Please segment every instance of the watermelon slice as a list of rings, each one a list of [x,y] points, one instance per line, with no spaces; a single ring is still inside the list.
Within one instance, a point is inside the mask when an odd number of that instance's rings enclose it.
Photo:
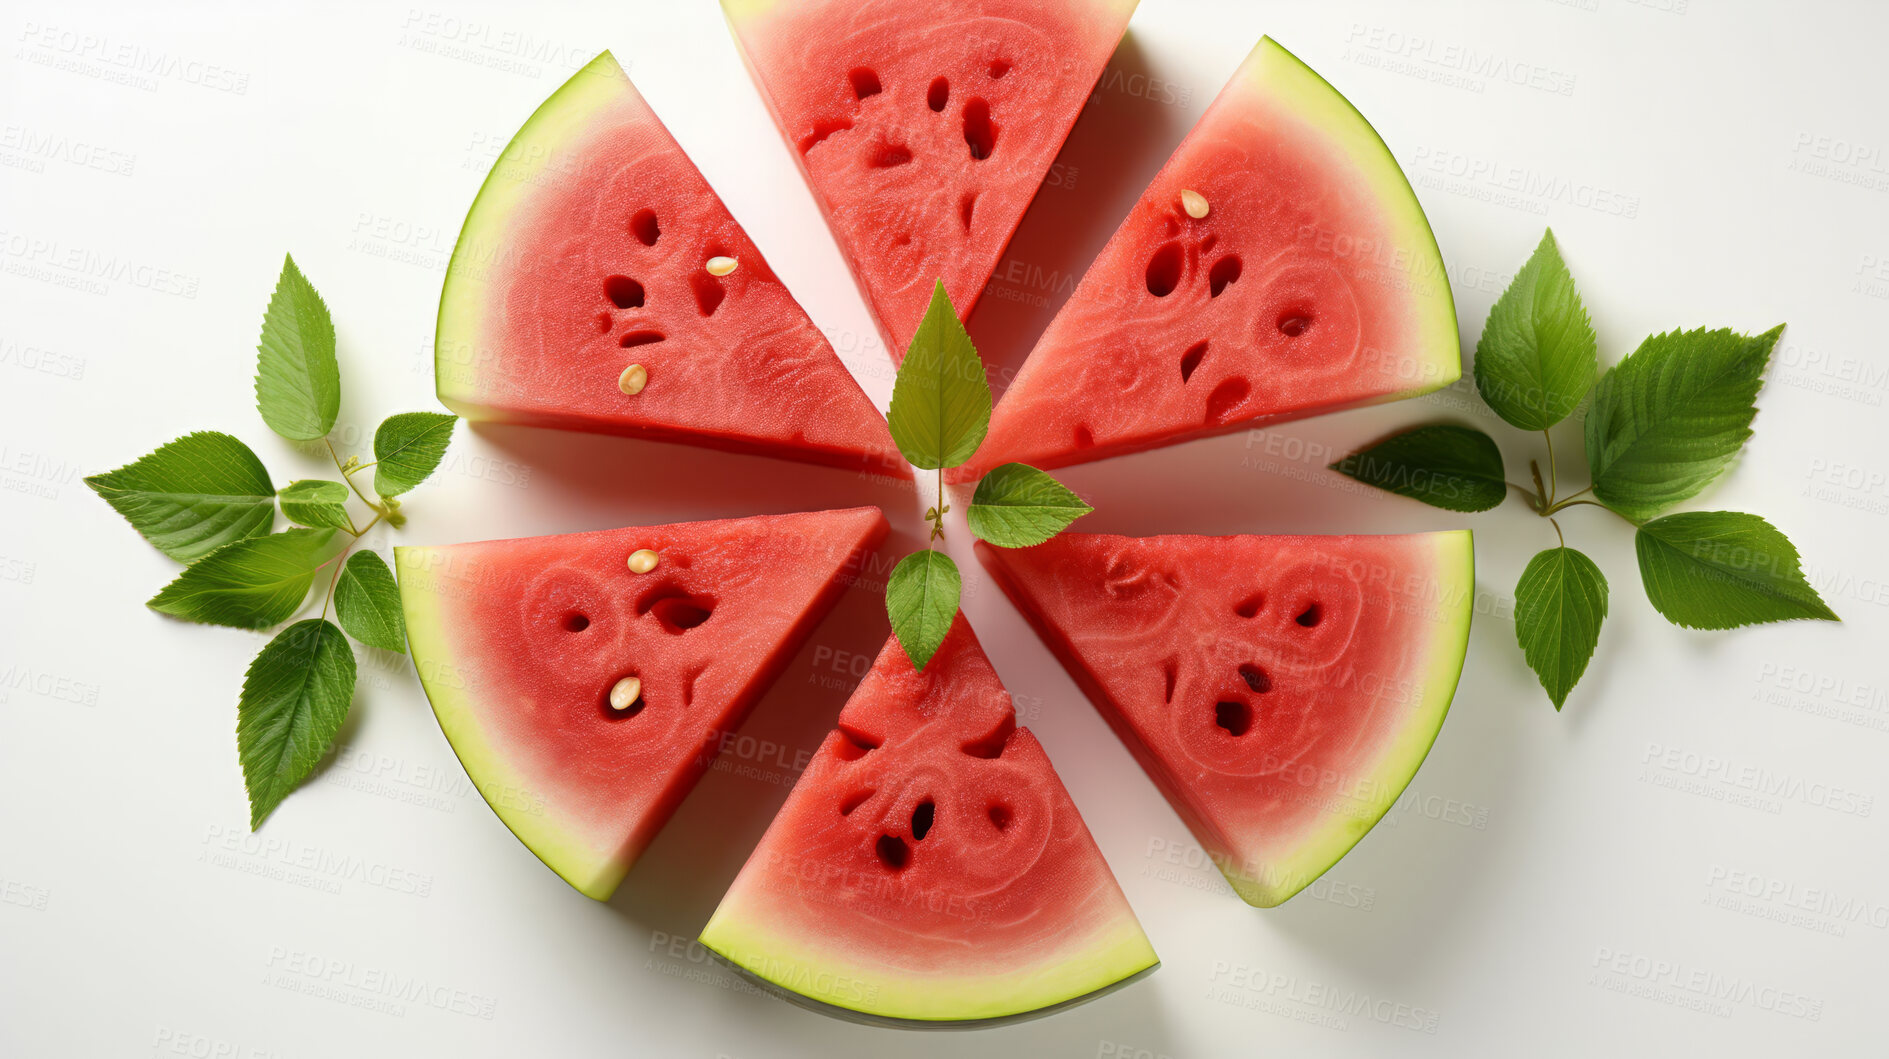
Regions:
[[[1431,229],[1402,171],[1369,124],[1326,82],[1272,40],[1263,38],[1140,199],[1043,335],[995,410],[987,441],[953,480],[970,481],[1003,462],[1020,461],[1048,469],[1248,427],[1257,421],[1295,417],[1422,394],[1458,379],[1462,361],[1452,296]]]
[[[395,550],[412,657],[440,724],[474,784],[503,821],[545,864],[590,898],[605,900],[708,766],[726,733],[734,729],[841,593],[845,576],[884,535],[888,524],[874,507]]]
[[[700,936],[703,944],[790,1000],[861,1021],[955,1023],[1026,1017],[1097,996],[1151,970],[1159,963],[1124,896],[1039,743],[1027,729],[1015,728],[1013,704],[961,614],[923,672],[914,669],[895,639],[888,642]]]
[[[1124,32],[1136,0],[721,0],[736,42],[782,135],[799,164],[895,360],[901,359],[940,279],[962,319],[968,317]]]
[[[1032,549],[1006,550],[977,545],[984,563],[1133,752],[1243,900],[1260,907],[1276,906],[1315,880],[1355,845],[1394,803],[1427,755],[1452,699],[1464,657],[1474,592],[1472,541],[1468,530],[1399,536],[1167,536],[1140,538],[1066,533]]]
[[[472,206],[450,262],[441,299],[435,351],[440,400],[464,417],[682,442],[908,475],[879,412],[607,51],[571,78],[529,119],[494,166]]]

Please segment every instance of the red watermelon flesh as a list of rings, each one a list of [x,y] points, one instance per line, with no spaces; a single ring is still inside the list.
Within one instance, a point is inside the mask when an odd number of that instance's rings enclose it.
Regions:
[[[1016,726],[1011,700],[961,614],[935,656],[918,672],[895,640],[889,641],[701,935],[705,946],[797,1000],[862,1019],[954,1022],[1013,1017],[1084,999],[1154,967],[1156,959],[1116,882],[1038,741]]]
[[[1347,852],[1394,803],[1424,759],[1446,714],[1463,661],[1474,592],[1473,558],[1468,531],[1397,536],[1167,536],[1143,538],[1066,533],[1033,548],[1008,550],[978,544],[981,559],[1135,755],[1242,898],[1258,906],[1275,906],[1309,884]]]
[[[1135,0],[722,0],[734,36],[779,129],[799,163],[895,360],[901,359],[940,279],[961,317],[968,317],[1126,28]]]
[[[861,560],[888,530],[879,509],[867,508],[655,526],[426,548],[398,547],[396,559],[412,654],[437,718],[472,780],[508,827],[549,866],[590,897],[605,900],[711,762],[723,733],[732,732],[840,594]],[[626,678],[640,679],[640,696],[621,709],[610,694]],[[639,572],[630,556],[653,551],[656,566]]]
[[[467,217],[443,289],[436,341],[436,372],[440,400],[464,417],[633,436],[908,474],[875,407],[742,229],[607,51],[573,77],[528,120],[494,167]],[[644,385],[632,394],[623,374],[640,364]]]
[[[1270,39],[1262,40],[1159,173],[1050,324],[996,408],[986,442],[953,480],[971,481],[1000,463],[1018,461],[1050,469],[1276,420],[1421,394],[1460,377],[1460,348],[1451,293],[1431,229],[1399,166],[1373,129],[1339,93]]]

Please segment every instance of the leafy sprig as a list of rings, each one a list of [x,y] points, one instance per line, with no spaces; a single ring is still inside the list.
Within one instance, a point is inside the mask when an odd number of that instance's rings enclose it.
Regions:
[[[334,327],[325,302],[288,256],[265,314],[258,349],[255,389],[258,412],[272,431],[292,441],[323,441],[341,480],[308,479],[275,489],[261,460],[239,439],[219,432],[188,433],[124,467],[84,480],[149,541],[186,568],[147,603],[155,610],[195,622],[253,629],[276,627],[302,610],[322,573],[327,572],[321,617],[294,622],[269,641],[247,670],[238,703],[237,741],[254,827],[259,826],[325,755],[351,706],[357,669],[346,635],[375,648],[404,652],[405,628],[395,579],[379,554],[358,548],[364,536],[383,523],[398,528],[405,520],[396,496],[412,489],[438,469],[457,418],[434,412],[403,413],[386,419],[375,433],[373,463],[340,455],[329,438],[339,412],[340,382]],[[276,507],[296,528],[272,533]],[[353,476],[374,467],[373,496]],[[353,496],[372,517],[348,511]],[[340,627],[327,618],[332,605]]]
[[[962,587],[961,574],[953,560],[934,546],[945,535],[944,516],[951,511],[944,488],[943,471],[969,461],[988,432],[993,399],[983,365],[940,281],[897,374],[888,418],[891,434],[902,453],[917,469],[937,471],[937,502],[925,512],[930,526],[927,550],[909,554],[897,564],[888,580],[886,605],[893,632],[915,667],[922,670],[940,646],[958,610]],[[973,535],[999,547],[1029,547],[1047,540],[1092,509],[1048,474],[1023,464],[1010,462],[992,470],[979,482],[965,517]]]
[[[1533,488],[1508,481],[1496,442],[1481,430],[1450,424],[1427,425],[1392,435],[1330,466],[1356,480],[1449,510],[1471,512],[1494,508],[1513,490],[1554,527],[1559,545],[1534,556],[1516,587],[1516,634],[1525,658],[1558,711],[1590,662],[1608,606],[1608,582],[1590,558],[1567,545],[1556,515],[1578,505],[1610,510],[1636,527],[1636,550],[1644,589],[1654,608],[1671,622],[1688,628],[1721,629],[1792,619],[1839,620],[1803,577],[1796,549],[1784,535],[1757,515],[1733,512],[1666,513],[1673,505],[1698,495],[1727,469],[1751,434],[1756,396],[1783,325],[1757,335],[1707,328],[1656,334],[1597,381],[1597,340],[1586,309],[1550,230],[1492,309],[1477,346],[1474,375],[1478,391],[1496,415],[1515,427],[1542,433],[1548,472],[1530,460]],[[1592,400],[1582,426],[1591,485],[1563,496],[1551,428],[1578,409],[1591,392]]]

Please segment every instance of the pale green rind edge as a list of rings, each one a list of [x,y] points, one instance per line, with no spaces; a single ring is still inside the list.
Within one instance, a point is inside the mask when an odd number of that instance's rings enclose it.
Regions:
[[[1430,751],[1446,717],[1459,682],[1467,650],[1475,596],[1473,534],[1467,529],[1422,534],[1436,542],[1435,578],[1463,588],[1457,612],[1434,633],[1421,702],[1392,745],[1385,750],[1367,788],[1382,796],[1331,822],[1284,861],[1268,866],[1270,874],[1290,882],[1274,886],[1222,869],[1234,891],[1249,904],[1258,907],[1276,907],[1318,879],[1348,853],[1380,821],[1406,789]]]
[[[1416,397],[1455,383],[1462,376],[1462,346],[1452,291],[1434,232],[1413,189],[1391,150],[1367,119],[1323,77],[1270,37],[1263,37],[1235,75],[1235,80],[1243,79],[1256,91],[1284,102],[1309,125],[1312,137],[1340,148],[1363,176],[1398,229],[1397,245],[1416,251],[1428,247],[1435,291],[1428,295],[1408,292],[1413,308],[1420,314],[1418,355],[1422,358],[1422,379],[1416,387],[1375,398],[1365,404]]]
[[[543,863],[585,896],[601,901],[607,900],[627,873],[629,858],[602,856],[585,844],[574,829],[561,826],[547,811],[537,815],[492,797],[491,791],[527,792],[532,788],[485,737],[477,721],[477,713],[469,689],[454,686],[444,676],[466,672],[455,660],[441,598],[424,584],[430,576],[424,568],[427,559],[444,551],[437,548],[403,546],[393,549],[411,657],[438,722],[454,752],[482,797],[514,835]]]
[[[442,289],[434,342],[436,389],[441,402],[467,420],[491,419],[496,415],[484,403],[484,395],[476,383],[492,299],[488,282],[472,261],[477,246],[497,246],[517,213],[539,188],[533,178],[566,155],[558,146],[577,141],[590,131],[595,114],[638,93],[610,51],[604,51],[565,82],[527,119],[494,163],[475,198],[454,247]],[[449,359],[462,350],[473,354],[462,363]]]
[[[789,970],[802,970],[811,982],[823,976],[849,982],[867,981],[871,976],[849,965],[844,953],[816,948],[769,930],[758,916],[742,914],[742,881],[739,877],[702,932],[698,940],[719,957],[782,997],[837,1017],[886,1025],[950,1027],[984,1025],[1035,1018],[1103,995],[1159,968],[1159,959],[1131,911],[1094,946],[1051,967],[1040,966],[949,982],[927,977],[888,983],[882,978],[871,979],[878,992],[870,1004],[848,999],[836,992],[825,995],[789,984]]]
[[[802,1008],[830,1017],[857,1024],[896,1029],[935,1030],[983,1029],[1031,1021],[1082,1005],[1122,989],[1154,973],[1160,966],[1159,961],[1091,992],[1043,1007],[1007,1015],[964,1019],[920,1019],[884,1016],[825,1002],[784,987],[759,975],[711,948],[710,954],[719,962],[769,994]]]

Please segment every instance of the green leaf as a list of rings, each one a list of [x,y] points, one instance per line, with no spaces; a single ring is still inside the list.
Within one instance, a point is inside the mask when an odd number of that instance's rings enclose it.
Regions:
[[[993,400],[984,368],[940,281],[935,287],[932,300],[908,348],[896,378],[888,418],[891,435],[905,457],[919,469],[949,468],[962,464],[973,455],[988,431]]]
[[[1525,657],[1558,712],[1571,689],[1579,681],[1597,645],[1600,627],[1608,611],[1608,584],[1598,566],[1580,552],[1566,546],[1541,551],[1528,563],[1516,587],[1516,635]]]
[[[258,348],[258,370],[255,383],[258,410],[270,429],[287,439],[307,441],[324,438],[332,428],[339,410],[340,386],[333,325],[326,305],[288,255],[265,316]]]
[[[251,808],[251,826],[254,831],[323,758],[349,710],[357,675],[355,658],[340,630],[326,620],[308,618],[284,629],[262,649],[247,671],[239,701],[237,737],[240,757]]]
[[[285,532],[235,541],[188,567],[147,604],[153,609],[192,621],[245,628],[263,628],[280,623],[292,615],[306,597],[316,571],[337,551],[333,529],[292,529]]]
[[[1798,552],[1785,535],[1756,515],[1734,512],[1682,512],[1644,524],[1636,534],[1636,550],[1645,589],[1652,605],[1671,622],[1687,628],[1726,629],[1752,624],[1798,619],[1840,620],[1806,581],[1800,569]]]
[[[283,488],[279,494],[283,514],[293,523],[307,527],[349,529],[352,523],[345,509],[345,502],[350,492],[343,483],[326,480],[298,480]]]
[[[349,557],[339,575],[334,596],[337,617],[342,628],[357,640],[372,647],[405,653],[405,627],[399,591],[393,575],[380,555],[370,551],[357,551]]]
[[[1759,336],[1746,336],[1724,329],[1669,332],[1650,337],[1601,379],[1583,427],[1596,498],[1633,521],[1651,518],[1678,502],[1696,495],[1725,470],[1749,436],[1763,374],[1783,324]]]
[[[388,417],[377,429],[374,440],[374,450],[377,463],[375,471],[375,490],[383,498],[396,496],[415,488],[437,469],[449,444],[457,418],[448,414],[429,412],[409,412]]]
[[[1571,414],[1594,383],[1598,350],[1595,333],[1569,270],[1560,255],[1552,230],[1548,230],[1533,254],[1492,308],[1477,346],[1474,369],[1477,386],[1485,401],[1508,423],[1524,430],[1544,430]]]
[[[1009,548],[1029,547],[1046,541],[1094,509],[1047,473],[1021,463],[1007,463],[994,468],[980,480],[967,513],[968,526],[975,536],[997,546]]]
[[[1508,491],[1501,454],[1494,441],[1481,430],[1453,425],[1438,424],[1419,427],[1391,436],[1327,466],[1331,469],[1363,483],[1457,512],[1478,512],[1498,506]]]
[[[190,563],[233,541],[268,532],[272,524],[274,488],[262,463],[243,442],[227,434],[206,431],[188,434],[117,470],[83,479],[153,545],[175,560]]]
[[[916,668],[922,670],[937,650],[950,628],[957,612],[961,591],[961,574],[952,559],[941,552],[926,550],[907,555],[895,568],[887,584],[887,609],[894,635]]]

